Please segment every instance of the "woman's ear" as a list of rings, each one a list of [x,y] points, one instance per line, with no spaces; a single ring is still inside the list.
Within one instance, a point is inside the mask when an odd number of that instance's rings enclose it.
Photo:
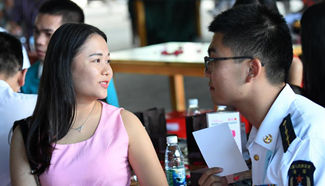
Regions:
[[[261,61],[259,59],[255,58],[251,60],[250,60],[248,64],[248,71],[246,79],[247,82],[249,82],[255,79],[256,78],[261,74],[262,68],[263,67]]]

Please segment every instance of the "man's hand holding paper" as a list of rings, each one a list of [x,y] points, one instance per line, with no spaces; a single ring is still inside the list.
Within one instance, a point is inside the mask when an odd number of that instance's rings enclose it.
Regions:
[[[193,135],[196,141],[204,159],[206,162],[209,168],[216,167],[221,167],[223,171],[219,169],[210,169],[217,172],[219,176],[224,176],[231,175],[248,170],[248,168],[238,148],[229,128],[227,124],[222,124],[212,127],[193,132]],[[211,175],[208,172],[207,175]]]

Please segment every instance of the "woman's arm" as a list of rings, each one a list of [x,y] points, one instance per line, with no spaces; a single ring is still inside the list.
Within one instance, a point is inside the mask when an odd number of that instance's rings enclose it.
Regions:
[[[12,140],[11,138],[10,153],[10,166],[11,182],[12,186],[24,186],[22,185],[36,186],[37,184],[33,174],[31,174],[31,169],[29,163],[27,159],[24,142],[23,139],[20,128],[21,127],[17,126],[13,133]]]
[[[168,185],[165,174],[159,161],[150,139],[145,129],[139,120],[135,115],[128,111],[122,109],[121,114],[122,118],[129,137],[129,161],[133,169],[136,174],[138,179],[141,186],[153,186],[151,185],[159,186],[163,186]]]

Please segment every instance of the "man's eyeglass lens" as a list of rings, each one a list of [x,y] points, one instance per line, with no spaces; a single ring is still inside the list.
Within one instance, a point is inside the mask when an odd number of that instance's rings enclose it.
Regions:
[[[229,60],[233,59],[231,60],[242,59],[253,59],[253,57],[249,56],[243,56],[227,57],[223,57],[215,58],[206,56],[204,57],[205,67],[205,71],[208,71],[208,67],[210,62],[225,60]]]

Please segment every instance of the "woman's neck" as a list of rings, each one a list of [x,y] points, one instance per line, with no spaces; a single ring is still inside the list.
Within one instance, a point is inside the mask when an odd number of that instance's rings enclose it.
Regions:
[[[99,103],[96,99],[95,101],[81,102],[77,102],[75,111],[75,115],[74,120],[72,124],[72,128],[83,127],[83,125],[87,124],[87,122],[92,115],[94,115],[94,112],[95,114]]]

